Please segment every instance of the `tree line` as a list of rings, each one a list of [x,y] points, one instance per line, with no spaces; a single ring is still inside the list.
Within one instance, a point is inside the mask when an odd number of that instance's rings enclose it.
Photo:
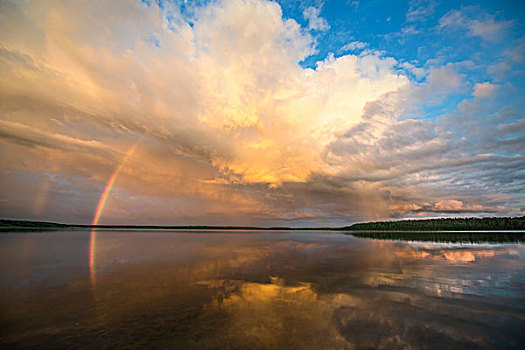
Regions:
[[[521,217],[512,217],[466,218],[443,218],[437,219],[415,220],[388,221],[378,222],[358,223],[345,228],[349,230],[396,231],[449,231],[504,230],[525,230],[525,216]]]

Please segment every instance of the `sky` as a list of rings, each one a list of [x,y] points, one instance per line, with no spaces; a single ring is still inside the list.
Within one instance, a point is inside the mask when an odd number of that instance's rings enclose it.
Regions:
[[[144,1],[124,0],[102,1],[6,0],[0,2],[0,217],[7,219],[40,220],[71,223],[186,225],[340,226],[363,221],[414,218],[476,216],[519,216],[525,214],[525,6],[522,1],[306,1],[290,0]]]

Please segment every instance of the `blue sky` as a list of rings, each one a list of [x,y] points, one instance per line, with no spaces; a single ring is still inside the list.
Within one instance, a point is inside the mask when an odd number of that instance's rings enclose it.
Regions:
[[[523,19],[525,11],[525,5],[518,1],[467,1],[463,2],[453,1],[414,1],[410,2],[394,1],[328,1],[324,2],[290,1],[281,2],[284,15],[295,19],[304,26],[308,24],[302,14],[305,8],[312,6],[320,9],[319,15],[326,20],[331,29],[317,32],[319,54],[311,57],[310,62],[324,57],[330,52],[338,55],[341,47],[351,41],[360,41],[366,43],[370,49],[382,51],[387,55],[422,66],[429,60],[439,58],[450,60],[462,60],[471,59],[476,53],[493,52],[512,45],[512,41],[517,39],[523,35]],[[487,44],[478,37],[468,35],[466,28],[455,28],[447,31],[440,27],[440,20],[452,10],[463,11],[472,19],[481,19],[499,21],[517,21],[506,34]],[[486,57],[491,60],[497,57]]]
[[[104,193],[109,193],[100,223],[332,226],[367,220],[460,216],[524,215],[525,207],[525,6],[520,1],[291,1],[243,0],[192,1],[42,1],[5,1],[0,8],[0,155],[2,159],[0,210],[9,218],[90,223]]]

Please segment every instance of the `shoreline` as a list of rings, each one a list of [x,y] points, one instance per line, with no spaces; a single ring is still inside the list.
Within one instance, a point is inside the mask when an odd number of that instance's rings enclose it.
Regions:
[[[411,232],[415,233],[424,232],[444,233],[448,232],[465,233],[501,232],[505,233],[520,232],[525,232],[525,217],[503,218],[457,218],[437,219],[393,221],[358,223],[349,226],[339,227],[288,227],[276,226],[272,227],[209,225],[108,225],[65,224],[52,222],[0,219],[0,232],[13,231],[41,231],[74,230],[151,230],[206,230],[223,231],[227,230],[234,231],[338,231],[361,232]]]

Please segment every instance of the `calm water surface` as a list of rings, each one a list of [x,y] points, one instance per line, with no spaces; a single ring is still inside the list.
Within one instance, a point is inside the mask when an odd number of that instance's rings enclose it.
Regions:
[[[368,239],[332,232],[207,232],[97,231],[94,259],[90,265],[90,231],[63,231],[40,233],[9,233],[0,235],[0,347],[32,349],[104,348],[197,349],[525,349],[525,244],[497,244],[424,243]]]

